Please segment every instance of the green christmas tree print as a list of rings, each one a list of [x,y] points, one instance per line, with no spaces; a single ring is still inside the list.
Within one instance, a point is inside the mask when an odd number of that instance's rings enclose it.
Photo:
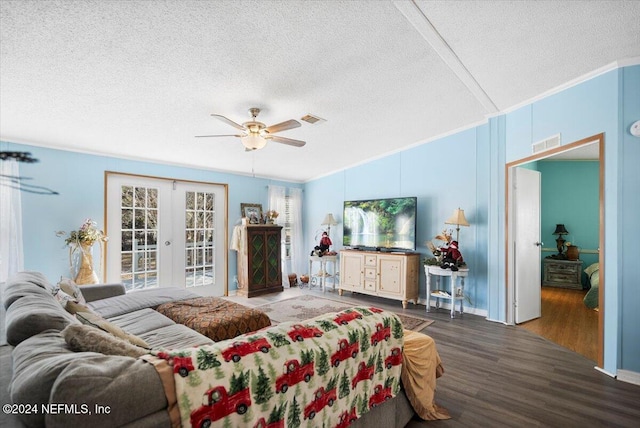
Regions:
[[[261,365],[258,368],[258,374],[252,376],[252,389],[254,402],[257,404],[262,404],[270,400],[274,393],[271,386],[271,380],[265,373]]]
[[[227,395],[233,395],[238,392],[246,388],[247,388],[249,379],[249,373],[247,370],[246,372],[242,372],[237,375],[237,377],[235,373],[231,377],[229,390]]]
[[[300,366],[305,365],[314,361],[314,351],[312,350],[305,351],[303,350],[300,354],[301,359]]]
[[[199,370],[206,370],[217,367],[221,366],[221,362],[217,359],[215,354],[206,350],[203,348],[199,348],[196,354],[197,366]]]
[[[340,387],[338,396],[339,398],[343,398],[349,395],[350,391],[350,386],[349,379],[345,371],[344,370],[340,380]]]
[[[181,417],[182,419],[186,419],[190,416],[191,401],[190,401],[187,393],[183,392],[180,397],[180,403],[179,408],[181,413]]]
[[[335,329],[339,328],[338,327],[334,322],[327,320],[318,320],[317,323],[325,332]]]
[[[320,351],[318,356],[316,360],[316,369],[318,373],[320,376],[324,375],[328,372],[330,368],[329,361],[329,357],[327,353],[324,348],[320,348]]]
[[[367,339],[370,337],[370,334],[364,326],[361,331],[360,337],[362,337],[362,339],[360,343],[360,351],[364,353],[365,352],[370,348],[370,340]]]
[[[362,313],[365,316],[370,316],[374,314],[369,310],[363,307],[357,307],[358,311]]]
[[[368,411],[368,396],[366,391],[365,391],[363,397],[362,395],[359,399],[358,414],[362,415]]]
[[[353,344],[359,341],[359,335],[358,330],[353,330],[346,333],[348,334],[348,338],[349,344]]]
[[[267,336],[270,340],[273,346],[278,347],[279,347],[291,344],[291,343],[284,334],[275,332],[267,332]]]
[[[199,374],[199,372],[195,371],[191,371],[187,377],[187,381],[188,385],[192,387],[196,387],[202,383],[202,380]]]
[[[377,373],[381,373],[383,370],[384,364],[383,366],[383,361],[382,356],[380,352],[378,352],[378,354],[376,362],[376,367],[375,372]]]
[[[268,418],[267,423],[270,424],[277,422],[283,419],[284,417],[286,406],[286,402],[278,406],[274,406]]]
[[[400,320],[394,317],[393,322],[393,329],[392,327],[393,332],[393,336],[395,339],[399,339],[403,337],[404,336],[404,332],[403,327]]]
[[[296,428],[300,427],[301,423],[300,417],[301,415],[301,410],[300,406],[297,401],[296,397],[294,396],[289,407],[289,410],[287,420],[287,428]]]

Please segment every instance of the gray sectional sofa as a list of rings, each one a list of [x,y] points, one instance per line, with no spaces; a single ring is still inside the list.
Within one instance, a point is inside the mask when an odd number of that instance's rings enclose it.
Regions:
[[[168,402],[161,380],[155,368],[142,359],[89,352],[73,352],[59,333],[68,325],[80,323],[75,317],[67,312],[53,296],[54,288],[41,273],[33,272],[21,272],[3,284],[3,304],[6,309],[6,340],[12,348],[12,367],[2,367],[3,378],[7,378],[6,370],[13,371],[8,391],[10,402],[22,406],[18,419],[8,419],[17,426],[46,427],[171,427],[167,410]],[[212,344],[211,340],[201,334],[171,320],[153,309],[162,303],[200,297],[185,290],[168,288],[156,289],[126,294],[123,286],[119,284],[83,286],[82,293],[91,309],[123,330],[144,340],[153,348],[180,348]],[[365,414],[350,426],[373,427],[402,427],[415,415],[405,395],[402,391],[398,396]],[[47,412],[42,411],[42,405],[50,405]]]

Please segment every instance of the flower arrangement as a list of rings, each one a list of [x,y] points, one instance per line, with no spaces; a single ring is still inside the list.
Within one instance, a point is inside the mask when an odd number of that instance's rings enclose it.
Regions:
[[[102,230],[98,229],[96,222],[88,218],[85,221],[78,230],[74,230],[68,233],[68,235],[65,239],[65,243],[68,245],[87,245],[91,246],[97,242],[105,242],[109,239]],[[60,231],[55,234],[61,237],[67,235],[65,231]]]
[[[279,213],[276,211],[274,210],[270,210],[266,212],[266,218],[272,222],[279,216]]]

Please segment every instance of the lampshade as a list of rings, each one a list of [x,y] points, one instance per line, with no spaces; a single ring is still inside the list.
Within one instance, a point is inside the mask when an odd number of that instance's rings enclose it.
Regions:
[[[332,213],[328,213],[325,217],[321,224],[322,225],[327,225],[331,226],[333,225],[337,225],[338,223],[333,216]]]
[[[257,150],[263,148],[266,144],[266,139],[258,133],[251,132],[247,135],[241,137],[241,141],[246,148],[250,150]]]
[[[445,221],[445,224],[450,224],[460,226],[469,226],[469,224],[464,214],[464,210],[458,208],[456,209],[455,209],[451,217]]]
[[[569,233],[565,227],[564,224],[557,224],[556,227],[555,232],[554,230],[553,234],[560,235],[569,234]]]

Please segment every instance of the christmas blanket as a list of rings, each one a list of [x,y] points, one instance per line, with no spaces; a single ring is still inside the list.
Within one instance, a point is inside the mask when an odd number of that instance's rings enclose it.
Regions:
[[[399,392],[402,360],[403,332],[401,321],[395,314],[370,307],[356,307],[340,312],[327,314],[302,322],[287,322],[228,340],[197,348],[154,352],[157,357],[167,360],[172,367],[178,404],[183,427],[207,427],[211,426],[232,427],[345,427],[370,409],[393,397]]]

